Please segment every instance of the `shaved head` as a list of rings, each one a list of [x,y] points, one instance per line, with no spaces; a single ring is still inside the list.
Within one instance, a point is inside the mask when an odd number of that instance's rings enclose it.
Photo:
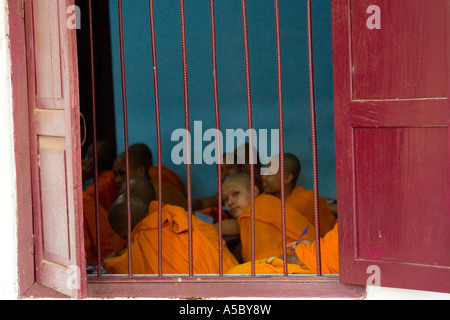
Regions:
[[[290,153],[284,153],[284,177],[283,181],[285,188],[285,195],[288,196],[292,191],[295,187],[299,176],[301,171],[301,165],[299,160],[294,154]],[[262,176],[264,192],[281,198],[281,166],[275,166],[279,168],[275,171],[273,170],[272,174]],[[281,156],[277,155],[271,158],[271,163],[276,162],[280,163],[280,157]]]
[[[128,211],[127,198],[126,194],[121,194],[115,201],[112,205],[109,211],[108,216],[109,221],[111,226],[116,232],[120,236],[124,239],[128,239]],[[143,219],[146,217],[148,210],[148,206],[145,201],[135,194],[131,193],[130,196],[130,204],[131,226],[131,230]]]
[[[97,159],[98,171],[101,172],[109,170],[112,170],[114,161],[116,157],[115,148],[113,144],[108,141],[102,140],[97,142]],[[87,159],[94,159],[94,147],[93,143],[88,146],[84,158]],[[93,173],[94,167],[92,167],[92,169],[89,173],[92,177]]]
[[[250,203],[252,198],[251,187],[251,179],[249,174],[244,172],[232,174],[225,179],[223,186],[222,200],[227,212],[231,214],[234,218],[238,218],[248,206]],[[258,189],[256,185],[254,187],[254,196],[256,197],[258,194]]]
[[[150,179],[146,177],[137,177],[130,179],[130,192],[140,197],[148,206],[151,201],[155,200],[156,194],[153,186]],[[126,194],[126,184],[123,184],[119,192],[121,194]]]
[[[130,148],[129,153],[129,159],[130,167],[139,168],[137,167],[141,166],[147,171],[148,171],[151,165],[147,155],[144,153],[140,151]],[[126,155],[124,151],[117,156],[116,161],[121,161],[125,162],[126,158]]]
[[[139,152],[144,158],[146,162],[145,167],[150,168],[153,164],[153,157],[152,153],[150,149],[146,144],[142,143],[138,143],[131,145],[129,148],[130,151],[135,152]]]
[[[296,184],[301,171],[301,164],[299,160],[294,154],[290,153],[285,153],[284,156],[284,165],[285,173],[292,174],[293,176],[292,183]]]
[[[148,160],[145,155],[140,152],[136,151],[129,151],[129,178],[131,179],[137,177],[146,177],[150,179],[149,170],[149,164]],[[116,182],[120,190],[126,182],[127,175],[126,154],[124,151],[123,153],[119,154],[115,160],[113,166],[113,170],[116,177]]]
[[[250,176],[248,173],[244,172],[237,172],[239,173],[234,173],[230,175],[224,180],[222,185],[225,185],[230,182],[235,182],[243,186],[248,190],[250,191],[251,187],[251,183]]]

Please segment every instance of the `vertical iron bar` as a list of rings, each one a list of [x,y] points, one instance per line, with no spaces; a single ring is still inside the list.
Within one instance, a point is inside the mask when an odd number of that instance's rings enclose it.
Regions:
[[[282,235],[284,275],[288,276],[287,255],[287,246],[286,225],[285,202],[285,194],[284,175],[285,171],[284,160],[284,136],[283,113],[283,108],[282,71],[281,48],[281,32],[280,28],[279,5],[279,0],[275,0],[275,13],[276,35],[277,66],[278,78],[278,92],[279,114],[280,145],[280,166],[279,170],[281,171],[281,206],[282,228]]]
[[[193,275],[193,255],[192,232],[192,196],[191,192],[192,188],[191,183],[191,148],[189,134],[187,134],[186,141],[186,151],[187,157],[186,161],[187,179],[188,220],[189,258],[189,276],[192,277]],[[180,0],[181,33],[182,54],[183,72],[184,94],[185,122],[186,133],[189,133],[189,108],[188,85],[187,58],[187,54],[185,22],[185,17],[184,0]]]
[[[92,106],[93,128],[93,145],[94,167],[94,177],[95,205],[96,229],[97,251],[97,276],[101,278],[101,253],[99,213],[99,201],[98,178],[98,163],[97,140],[96,117],[96,101],[95,78],[94,48],[93,33],[93,23],[92,4],[92,0],[89,0],[88,4],[89,24],[90,50],[90,63],[92,95]]]
[[[315,108],[315,98],[314,79],[313,56],[312,24],[312,19],[311,0],[307,0],[307,13],[308,35],[308,49],[309,65],[310,87],[311,111],[312,142],[313,160],[314,191],[315,226],[316,246],[316,254],[317,272],[317,276],[322,276],[321,263],[320,233],[319,213],[318,200],[318,174],[317,151],[316,123]]]
[[[158,199],[162,199],[162,162],[161,139],[160,114],[159,100],[158,77],[157,67],[156,44],[155,36],[154,17],[153,0],[149,0],[150,21],[151,35],[151,43],[152,53],[153,69],[154,87],[155,109],[156,118],[157,140],[158,173]],[[159,277],[162,277],[162,201],[158,201],[158,273]]]
[[[251,187],[251,276],[255,278],[255,202],[255,196],[254,189],[255,183],[254,178],[255,176],[254,171],[253,138],[253,125],[252,116],[251,95],[250,72],[250,56],[249,51],[248,30],[247,23],[246,0],[241,1],[242,6],[243,28],[244,41],[245,59],[246,88],[247,96],[247,110],[248,116],[249,138],[249,161],[250,165]]]
[[[220,132],[219,100],[218,95],[217,65],[216,54],[216,40],[215,23],[215,19],[214,0],[210,0],[211,22],[212,53],[213,82],[215,111],[216,127],[217,132]],[[218,164],[217,168],[218,176],[218,211],[219,209],[218,218],[219,242],[219,276],[222,277],[223,275],[223,256],[222,235],[223,237],[222,228],[222,215],[223,215],[221,202],[222,200],[222,182],[221,167],[222,155],[220,135],[218,133],[217,138],[217,156]]]
[[[126,186],[127,208],[127,218],[128,247],[128,272],[129,277],[132,277],[132,262],[131,255],[132,257],[131,246],[131,215],[130,192],[130,185],[129,158],[129,152],[128,129],[127,102],[126,93],[126,84],[125,61],[124,43],[123,26],[123,15],[122,0],[118,0],[118,7],[119,29],[120,51],[121,72],[122,88],[123,109],[124,125],[125,152],[126,166]]]

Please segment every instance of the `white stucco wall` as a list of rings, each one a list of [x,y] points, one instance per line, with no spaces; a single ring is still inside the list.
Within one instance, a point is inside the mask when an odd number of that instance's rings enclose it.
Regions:
[[[17,227],[16,214],[17,210],[15,173],[14,148],[11,95],[11,83],[10,52],[9,48],[10,42],[9,37],[7,0],[0,0],[0,105],[0,148],[1,152],[0,161],[1,174],[0,183],[0,202],[1,206],[0,215],[0,243],[2,243],[2,260],[0,263],[0,299],[12,299],[16,298],[18,293],[17,276],[17,258],[16,233]]]
[[[450,300],[450,294],[433,292],[422,291],[391,288],[387,288],[374,286],[367,286],[366,289],[367,293],[366,300],[429,300]]]

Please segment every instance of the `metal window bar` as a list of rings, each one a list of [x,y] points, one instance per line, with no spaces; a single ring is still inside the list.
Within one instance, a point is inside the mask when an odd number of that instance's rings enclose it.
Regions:
[[[312,15],[311,0],[307,0],[308,52],[310,91],[312,143],[314,194],[317,277],[322,277],[321,264],[320,233],[318,199],[318,177],[315,96],[314,81]],[[287,256],[284,174],[284,138],[281,41],[279,7],[279,0],[274,0],[276,36],[279,123],[280,139],[281,200],[282,234],[284,269],[284,276],[288,277]],[[128,117],[126,87],[126,79],[125,56],[123,26],[123,9],[122,0],[118,0],[119,37],[123,111],[126,172],[126,186],[128,238],[131,239],[131,219],[129,158]],[[159,94],[156,47],[153,0],[149,0],[149,7],[155,102],[155,108],[157,139],[158,173],[159,198],[162,198],[162,157]],[[92,89],[94,166],[96,230],[97,239],[100,239],[99,216],[98,169],[96,118],[94,53],[92,10],[92,0],[89,0],[89,23]],[[247,18],[246,0],[241,0],[243,27],[246,85],[248,126],[249,130],[249,145],[253,146],[253,138],[252,131],[253,127],[250,73],[250,59]],[[180,20],[183,75],[185,126],[186,132],[189,132],[189,108],[186,37],[184,1],[180,0]],[[219,105],[217,72],[214,0],[210,0],[213,83],[214,95],[214,108],[216,124],[216,130],[220,131]],[[251,277],[255,278],[255,196],[254,191],[255,183],[254,160],[253,147],[249,149],[251,187]],[[187,161],[186,167],[187,183],[189,250],[189,277],[193,277],[192,208],[191,162]],[[162,204],[159,200],[158,211],[158,277],[162,279]],[[222,208],[219,204],[219,278],[223,277],[222,213]],[[128,245],[128,278],[133,277],[131,244],[129,240]],[[219,201],[222,195],[221,176],[221,161],[218,161],[217,169]],[[101,277],[100,241],[97,241],[97,277]],[[188,135],[186,141],[186,156],[190,158],[190,143]],[[220,146],[222,141],[217,139],[218,154],[221,154]]]
[[[93,153],[94,159],[93,163],[94,169],[94,178],[93,178],[95,197],[95,207],[96,227],[97,249],[97,276],[101,278],[101,243],[97,240],[100,239],[99,208],[99,197],[98,174],[98,157],[97,148],[96,109],[96,101],[95,97],[96,93],[95,86],[95,76],[94,53],[93,28],[92,0],[88,0],[89,27],[90,49],[90,59],[92,95],[92,104],[93,134]]]
[[[151,35],[151,41],[152,55],[153,67],[154,87],[155,109],[155,115],[157,135],[157,146],[158,168],[158,199],[162,199],[162,161],[161,138],[160,116],[159,95],[158,74],[157,67],[156,44],[156,40],[154,24],[154,13],[153,0],[149,0],[150,27]],[[158,276],[162,278],[162,202],[158,200]]]
[[[183,72],[184,96],[185,118],[185,132],[189,132],[189,108],[188,81],[187,58],[186,33],[185,24],[185,15],[184,0],[180,0],[180,13],[182,56]],[[189,277],[193,277],[193,254],[192,231],[192,197],[191,190],[192,192],[191,166],[190,161],[186,161],[187,187],[188,215],[188,239],[189,273]],[[191,152],[190,148],[191,144],[190,139],[188,134],[186,141],[186,153],[187,159],[191,159]]]
[[[312,20],[312,15],[311,0],[307,0],[307,13],[308,35],[308,53],[309,67],[310,89],[311,113],[312,146],[313,164],[314,190],[315,225],[316,254],[317,272],[317,276],[322,276],[321,265],[321,258],[320,235],[319,209],[318,196],[318,172],[317,149],[316,123],[315,98],[314,73],[313,56],[313,43]]]
[[[215,16],[215,11],[214,0],[210,0],[211,29],[212,60],[213,78],[214,104],[216,127],[217,132],[220,132],[220,122],[219,105],[218,86],[217,69],[216,46]],[[220,204],[218,207],[218,225],[219,237],[218,241],[219,249],[219,277],[223,277],[223,251],[222,240],[223,236],[222,229],[222,222],[223,214],[222,207]],[[221,148],[221,144],[220,135],[217,135],[217,167],[218,189],[218,198],[220,203],[222,196],[222,175],[221,170],[222,166],[220,157],[218,156],[222,154]]]
[[[280,23],[279,10],[279,0],[274,0],[275,14],[276,38],[277,64],[278,90],[279,114],[280,145],[280,161],[281,181],[281,207],[282,229],[283,261],[284,270],[283,271],[285,276],[289,275],[288,274],[287,257],[287,244],[286,225],[285,202],[285,194],[284,175],[285,171],[284,164],[284,136],[283,113],[283,99],[282,80],[281,37]]]
[[[248,31],[247,18],[246,1],[242,0],[241,3],[242,9],[243,31],[244,43],[245,65],[246,84],[247,102],[248,130],[249,128],[249,154],[251,189],[251,259],[251,276],[255,278],[255,199],[254,188],[255,184],[254,180],[255,176],[254,171],[253,136],[252,106],[251,95],[250,66],[250,55],[249,50]]]
[[[120,53],[121,72],[122,90],[123,109],[124,127],[125,155],[126,169],[126,188],[127,210],[127,227],[128,239],[131,239],[131,214],[130,191],[130,181],[129,158],[129,154],[128,150],[129,148],[128,125],[127,99],[126,92],[126,80],[125,57],[124,45],[123,22],[123,9],[122,0],[118,0],[118,7],[119,29]],[[131,241],[128,241],[128,276],[131,277],[133,276],[132,269],[132,258]]]

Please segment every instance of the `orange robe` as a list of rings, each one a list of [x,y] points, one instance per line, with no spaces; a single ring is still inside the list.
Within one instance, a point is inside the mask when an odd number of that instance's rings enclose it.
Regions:
[[[161,199],[163,203],[172,205],[179,206],[187,210],[187,200],[185,196],[176,188],[170,184],[164,182],[163,181],[161,185],[162,189],[161,191],[162,193],[162,199]],[[158,180],[152,179],[151,182],[155,191],[155,200],[160,200],[158,199],[159,195],[159,189]]]
[[[98,186],[99,203],[105,210],[109,210],[109,209],[112,204],[117,198],[119,195],[119,190],[115,178],[115,173],[111,170],[107,170],[109,171],[104,171],[99,174],[98,179]],[[95,199],[95,188],[94,184],[89,185],[83,193]]]
[[[255,260],[255,274],[284,274],[284,263],[282,259],[273,257],[274,258]],[[247,263],[240,264],[228,270],[227,274],[251,274],[251,269],[252,265],[251,262],[245,262]],[[301,266],[298,264],[288,264],[288,274],[313,274],[306,266]]]
[[[321,265],[322,273],[327,274],[335,274],[339,273],[339,261],[338,238],[338,223],[336,223],[334,228],[328,233],[320,240],[321,256]],[[316,242],[313,242],[313,244],[304,244],[300,243],[296,248],[295,252],[300,261],[308,267],[312,272],[317,273],[316,252]]]
[[[278,257],[283,254],[283,250],[282,246],[283,240],[282,231],[281,200],[274,196],[266,194],[262,194],[255,198],[255,260],[263,259],[271,257]],[[305,217],[287,204],[285,205],[286,221],[286,243],[297,241],[302,233],[308,227],[309,229],[302,239],[314,240],[315,234],[314,227]],[[251,206],[249,205],[238,218],[240,229],[243,261],[247,262],[251,260]]]
[[[168,183],[176,188],[185,196],[187,195],[186,189],[184,184],[177,174],[171,169],[165,166],[162,166],[161,169],[162,176],[161,178],[162,182]],[[149,174],[151,179],[158,181],[158,167],[156,166],[151,166],[149,169]]]
[[[189,274],[189,249],[188,213],[180,207],[168,205],[163,205],[162,210],[162,274]],[[131,235],[132,267],[133,274],[158,274],[158,202],[154,201],[150,204],[148,215],[136,226]],[[193,273],[198,274],[219,274],[219,239],[217,230],[211,225],[202,221],[192,215],[192,231]],[[128,274],[128,250],[123,255],[105,260],[103,265],[109,274]],[[226,247],[222,239],[223,255],[223,273],[238,263]]]
[[[94,266],[97,262],[97,234],[95,206],[95,200],[87,194],[83,194],[83,205],[84,219],[83,223],[84,227],[84,237],[86,257],[87,263]],[[125,246],[125,242],[110,226],[108,218],[108,212],[99,204],[99,216],[100,238],[100,248],[101,252],[100,256],[102,260],[112,253],[118,254],[124,250]]]
[[[304,214],[308,221],[313,225],[315,224],[314,199],[314,194],[313,190],[308,190],[300,186],[296,186],[292,193],[286,199],[286,203],[293,207],[298,211]],[[320,235],[322,237],[331,230],[332,230],[336,222],[336,217],[332,212],[327,205],[325,200],[319,195],[319,213]]]

